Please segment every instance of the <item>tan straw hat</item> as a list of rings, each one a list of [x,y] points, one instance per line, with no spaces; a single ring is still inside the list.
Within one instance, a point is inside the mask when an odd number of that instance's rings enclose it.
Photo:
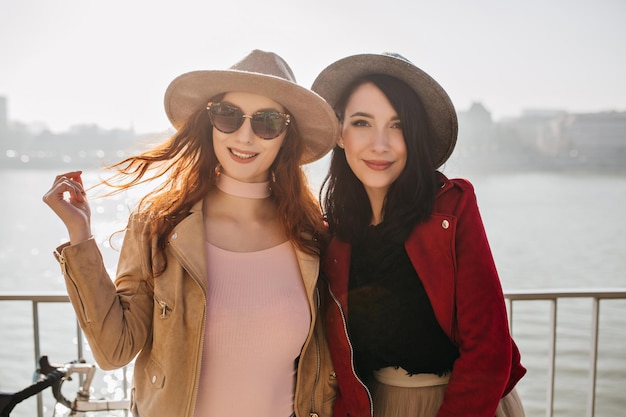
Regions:
[[[398,78],[410,86],[421,99],[431,126],[435,148],[435,163],[438,168],[449,158],[456,144],[458,129],[458,123],[455,109],[447,93],[433,78],[399,54],[383,53],[381,54],[363,54],[346,57],[331,64],[320,73],[312,85],[312,89],[323,97],[334,107],[346,88],[356,79],[363,76],[373,74],[384,74]]]
[[[284,106],[287,112],[295,118],[299,132],[305,144],[305,149],[300,164],[310,163],[321,158],[334,147],[338,133],[338,124],[333,109],[317,94],[297,84],[293,72],[285,61],[274,53],[258,50],[254,50],[227,70],[203,70],[190,72],[180,75],[171,82],[166,91],[164,101],[166,114],[174,127],[178,130],[188,117],[200,108],[205,106],[212,97],[222,93],[234,91],[252,93],[268,97]]]

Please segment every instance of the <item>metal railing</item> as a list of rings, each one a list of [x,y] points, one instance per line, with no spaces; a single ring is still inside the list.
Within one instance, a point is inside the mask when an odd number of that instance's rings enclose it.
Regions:
[[[509,312],[509,323],[512,333],[514,322],[514,304],[524,301],[548,301],[550,306],[549,329],[549,356],[546,417],[552,417],[554,413],[554,395],[556,367],[556,356],[557,306],[559,300],[578,298],[592,299],[591,316],[591,344],[589,352],[590,363],[588,380],[586,416],[595,417],[597,372],[598,352],[600,305],[600,300],[626,300],[626,288],[597,288],[595,289],[556,289],[534,290],[519,290],[507,291],[505,295]]]
[[[12,293],[0,293],[0,301],[17,301],[30,302],[32,314],[34,357],[34,363],[39,363],[39,359],[42,355],[41,350],[41,340],[40,319],[39,308],[40,304],[61,303],[69,303],[69,298],[66,293],[40,293],[42,294],[27,292],[14,292]],[[76,348],[76,359],[84,358],[84,340],[82,330],[76,320],[76,335],[77,339]],[[43,408],[43,402],[41,392],[36,397],[37,417],[44,417]]]
[[[509,313],[511,332],[515,323],[515,309],[517,304],[526,301],[545,301],[549,303],[550,309],[548,320],[549,330],[549,338],[548,343],[549,359],[546,409],[546,417],[552,417],[554,413],[554,398],[556,365],[557,317],[557,305],[560,300],[576,298],[580,299],[584,298],[592,300],[591,315],[591,332],[590,336],[591,344],[589,351],[590,364],[588,376],[589,380],[586,392],[587,400],[586,416],[595,417],[598,351],[600,304],[601,300],[626,300],[626,288],[603,288],[599,289],[557,289],[535,290],[510,290],[505,292],[505,297]],[[30,302],[32,306],[32,314],[35,362],[41,357],[39,305],[43,303],[65,303],[70,301],[67,295],[58,293],[47,293],[43,294],[31,293],[0,293],[0,301],[19,301]],[[78,343],[76,343],[78,358],[82,358],[84,341],[80,328],[77,323],[76,330]],[[38,416],[42,417],[41,399],[38,395]]]
[[[0,292],[0,301],[22,301],[31,303],[32,311],[34,353],[35,357],[35,363],[38,363],[39,357],[41,356],[40,327],[39,305],[51,303],[69,303],[69,297],[64,293],[47,293],[43,294],[14,292],[16,293],[4,293]],[[77,349],[77,358],[83,358],[83,334],[77,321],[76,323]]]

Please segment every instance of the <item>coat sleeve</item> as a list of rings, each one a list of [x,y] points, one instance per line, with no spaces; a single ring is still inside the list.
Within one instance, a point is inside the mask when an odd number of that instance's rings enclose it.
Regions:
[[[125,236],[119,259],[117,279],[113,282],[106,269],[100,252],[93,238],[75,245],[64,245],[58,248],[56,252],[65,279],[67,291],[81,327],[90,345],[97,363],[103,369],[114,369],[124,366],[132,361],[145,344],[150,334],[153,312],[153,303],[152,288],[148,281],[149,267],[149,251],[150,245],[146,243],[144,228],[131,218]]]
[[[454,317],[452,331],[452,337],[458,347],[460,355],[455,362],[449,383],[438,416],[493,417],[508,380],[511,366],[511,341],[504,298],[496,268],[479,211],[473,187],[467,182],[463,181],[459,184],[462,192],[453,211],[456,224],[452,250],[452,258],[455,263]]]

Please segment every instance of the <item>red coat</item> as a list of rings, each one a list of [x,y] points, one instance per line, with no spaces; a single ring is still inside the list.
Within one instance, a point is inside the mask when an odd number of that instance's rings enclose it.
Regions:
[[[493,417],[500,399],[510,391],[526,372],[520,361],[520,353],[509,333],[507,313],[501,286],[480,215],[473,187],[468,181],[460,179],[449,180],[441,175],[442,186],[436,198],[432,214],[429,220],[417,225],[405,243],[407,253],[426,290],[439,323],[448,336],[458,347],[460,355],[454,365],[438,417],[459,416]],[[334,417],[370,417],[372,413],[371,398],[369,392],[355,374],[351,347],[347,334],[347,298],[350,260],[350,245],[333,237],[323,261],[323,269],[328,278],[330,295],[326,313],[327,335],[339,387],[334,413]]]

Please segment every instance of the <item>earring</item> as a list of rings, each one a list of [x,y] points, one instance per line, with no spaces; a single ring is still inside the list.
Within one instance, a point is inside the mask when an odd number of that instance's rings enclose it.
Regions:
[[[270,181],[268,187],[270,194],[273,193],[273,189],[272,185],[276,183],[276,176],[274,171],[272,169],[270,172]]]
[[[214,170],[216,177],[219,177],[221,173],[221,164],[218,163]]]

